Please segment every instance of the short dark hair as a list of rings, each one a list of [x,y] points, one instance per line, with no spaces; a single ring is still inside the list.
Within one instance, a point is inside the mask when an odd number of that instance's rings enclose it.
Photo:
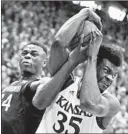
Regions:
[[[41,42],[36,41],[32,41],[28,43],[22,48],[22,50],[27,46],[32,44],[36,46],[38,46],[42,48],[46,54],[47,56],[47,47],[40,43]]]
[[[122,65],[123,55],[123,51],[121,47],[117,45],[113,44],[102,44],[100,47],[98,55],[97,64],[99,64],[102,60],[102,59],[106,58],[107,59],[111,62],[118,67]]]

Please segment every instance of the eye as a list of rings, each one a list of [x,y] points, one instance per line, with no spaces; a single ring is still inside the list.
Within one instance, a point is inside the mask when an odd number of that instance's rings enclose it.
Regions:
[[[109,70],[106,68],[103,69],[104,73],[109,73]]]
[[[31,55],[35,57],[40,55],[37,53],[39,52],[32,52]]]
[[[25,55],[29,52],[25,51],[21,51],[23,52],[20,54]]]
[[[117,73],[116,73],[111,76],[114,78],[117,76]]]

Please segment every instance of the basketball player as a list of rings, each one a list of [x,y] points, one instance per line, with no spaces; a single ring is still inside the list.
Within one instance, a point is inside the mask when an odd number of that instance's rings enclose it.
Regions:
[[[51,102],[61,87],[64,84],[58,83],[58,79],[63,76],[64,78],[61,83],[64,83],[69,75],[72,71],[76,65],[76,62],[74,59],[75,55],[73,57],[73,52],[70,57],[70,62],[68,62],[60,69],[58,73],[51,78],[41,78],[42,68],[43,65],[45,60],[46,54],[46,48],[36,42],[32,42],[23,47],[21,54],[20,61],[21,80],[20,78],[20,80],[13,83],[2,91],[2,133],[5,134],[33,134],[37,128],[45,109]],[[78,21],[76,26],[79,27],[80,23],[85,19],[88,17],[89,18],[94,22],[96,21],[96,23],[100,25],[97,21],[99,18],[94,14],[89,14],[87,9],[85,11],[80,13],[79,15],[81,19]],[[41,91],[43,95],[42,94],[43,101],[37,101],[37,94],[40,90]],[[61,45],[61,43],[55,40],[54,44],[59,43],[57,44]],[[62,35],[66,35],[69,31],[68,30]],[[39,108],[40,104],[43,105],[41,108]],[[73,31],[76,33],[77,29]],[[83,51],[80,53],[82,54],[85,52]],[[61,37],[59,41],[61,41],[62,37]],[[75,61],[75,63],[71,62],[71,61]],[[68,40],[71,41],[70,37]],[[66,72],[62,74],[62,72]]]
[[[19,63],[21,74],[21,79],[15,82],[14,82],[9,86],[3,90],[2,95],[2,133],[5,134],[26,134],[30,133],[33,134],[35,131],[39,123],[41,118],[44,111],[43,110],[39,110],[34,107],[32,103],[32,99],[36,91],[36,89],[40,82],[39,80],[41,79],[42,67],[44,63],[46,56],[47,51],[45,47],[36,42],[32,42],[28,44],[21,50],[21,54]]]
[[[67,88],[62,90],[56,97],[51,104],[46,110],[44,114],[41,122],[36,132],[37,133],[101,133],[103,129],[106,129],[111,120],[118,112],[120,108],[120,105],[118,100],[114,96],[107,92],[107,90],[111,85],[118,73],[118,68],[120,67],[122,59],[122,54],[120,50],[117,46],[110,44],[105,45],[101,45],[102,40],[102,36],[101,33],[97,34],[97,32],[92,32],[91,37],[90,45],[89,45],[87,57],[87,62],[83,77],[82,79],[76,78],[74,79],[74,83],[70,84]],[[76,53],[80,53],[80,49],[78,46],[76,49]],[[74,60],[77,60],[77,56],[76,56]],[[55,60],[51,62],[56,62]]]

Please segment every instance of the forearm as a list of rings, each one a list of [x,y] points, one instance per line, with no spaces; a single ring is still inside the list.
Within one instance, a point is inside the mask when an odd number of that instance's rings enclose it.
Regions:
[[[65,48],[61,47],[61,46],[58,41],[55,41],[51,47],[50,54],[48,62],[48,68],[51,75],[52,77],[64,64],[65,63],[68,61],[69,53],[69,51]]]
[[[99,16],[98,16],[92,11],[86,8],[85,8],[81,10],[79,10],[81,11],[66,21],[59,30],[56,35],[54,39],[53,44],[51,48],[49,62],[48,61],[49,67],[49,71],[51,75],[52,76],[53,76],[67,60],[69,54],[68,53],[66,48],[71,51],[78,46],[80,39],[75,36],[79,29],[79,28],[86,18],[87,19],[96,24],[98,25],[96,26],[100,26],[99,30],[102,26],[99,24],[101,23],[100,20]],[[88,27],[87,30],[88,32]],[[79,37],[78,35],[77,37]]]
[[[89,104],[94,106],[98,104],[99,104],[100,98],[101,98],[100,93],[97,82],[96,69],[96,60],[92,60],[88,59],[86,68],[83,79],[81,88],[80,97],[81,104],[87,104],[87,105]]]
[[[52,77],[50,81],[44,85],[40,85],[38,88],[36,93],[33,99],[33,105],[39,109],[43,109],[47,107],[49,105],[50,105],[53,100],[56,96],[57,94],[61,89],[67,78],[75,67],[77,65],[70,63],[72,62],[67,61],[69,62],[66,62],[63,66],[54,76],[55,77]]]
[[[64,47],[68,47],[69,44],[71,40],[72,40],[81,24],[89,15],[88,13],[88,9],[84,9],[82,10],[78,13],[65,22],[64,24],[57,33],[55,37],[55,40],[59,41],[61,46]]]

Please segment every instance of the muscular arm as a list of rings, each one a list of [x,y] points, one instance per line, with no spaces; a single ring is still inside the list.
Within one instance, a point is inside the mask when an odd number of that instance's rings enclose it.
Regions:
[[[61,47],[61,46],[58,41],[54,41],[53,45],[51,46],[50,55],[48,62],[48,68],[51,75],[52,77],[64,64],[65,63],[67,62],[69,56],[69,52],[67,48]]]
[[[76,65],[69,62],[66,62],[60,70],[45,84],[40,84],[37,88],[37,90],[34,97],[33,98],[32,102],[35,107],[39,109],[43,109],[47,107],[53,100],[57,94],[61,89],[64,83],[69,75],[75,67]]]
[[[112,95],[107,93],[102,95],[106,98],[107,98],[108,101],[109,99],[109,109],[110,109],[107,115],[103,117],[97,117],[97,122],[102,129],[106,129],[111,121],[118,112],[119,112],[120,108],[120,104],[116,97],[115,97]]]
[[[69,54],[69,50],[67,49],[71,41],[75,35],[82,22],[88,17],[88,10],[86,9],[84,9],[82,10],[77,14],[72,17],[64,23],[57,33],[54,39],[54,40],[53,44],[51,48],[50,55],[49,59],[48,64],[49,71],[52,77],[62,66],[67,61]]]
[[[56,35],[54,39],[54,40],[53,44],[51,48],[50,55],[49,59],[48,64],[49,71],[52,77],[62,66],[67,61],[69,54],[69,53],[68,49],[72,42],[71,42],[73,38],[76,34],[82,22],[86,19],[90,20],[90,21],[94,22],[99,29],[102,29],[102,25],[100,19],[100,17],[92,11],[86,8],[84,8],[78,13],[66,21],[59,30]],[[78,44],[75,44],[75,48]]]
[[[86,19],[96,24],[96,25],[99,29],[100,31],[102,28],[102,26],[101,21],[99,16],[91,10],[87,8],[83,8],[83,9],[78,12],[80,13],[78,13],[65,22],[64,24],[57,33],[55,37],[55,39],[59,41],[61,46],[64,47],[68,47],[68,46],[70,42],[72,38],[73,40],[73,38],[76,33],[82,22]]]
[[[85,72],[83,80],[80,94],[81,108],[91,113],[96,116],[100,117],[104,117],[104,124],[108,124],[106,123],[109,122],[112,116],[113,117],[119,110],[119,103],[117,103],[117,100],[112,97],[111,97],[104,95],[101,94],[99,89],[98,87],[96,73],[96,60],[88,60],[87,66]],[[107,118],[108,117],[110,118]]]
[[[102,27],[100,23],[100,20],[98,16],[94,13],[88,9],[83,9],[76,15],[71,19],[64,24],[55,37],[55,40],[52,46],[50,54],[49,63],[49,70],[52,76],[51,80],[44,85],[42,85],[40,84],[37,89],[36,93],[33,99],[33,105],[38,108],[41,109],[42,109],[48,106],[52,101],[57,94],[59,92],[67,78],[74,68],[77,65],[72,62],[67,61],[69,54],[67,48],[74,35],[76,34],[78,28],[83,20],[84,20],[88,17],[92,18],[92,20],[90,19],[92,21],[98,23],[96,24],[100,24],[99,27],[100,27],[99,30]],[[81,58],[79,59],[78,57],[80,56],[76,56],[78,60],[82,61],[85,60],[85,54],[84,56],[82,55],[86,52],[84,50],[84,53],[81,53]],[[73,59],[72,61],[74,61]]]
[[[87,66],[86,66],[84,75],[81,88],[80,95],[80,107],[84,110],[89,112],[94,115],[99,117],[106,116],[108,114],[109,110],[109,104],[107,100],[100,92],[97,81],[97,68],[96,70],[97,62],[97,57],[96,59],[102,40],[102,34],[98,31],[96,32],[92,32],[91,40],[88,51],[88,55]]]
[[[101,117],[106,115],[108,113],[109,107],[107,99],[100,94],[100,91],[98,87],[96,73],[96,60],[90,59],[88,59],[86,68],[83,79],[81,88],[80,97],[80,101],[81,105],[80,103],[81,108],[93,114],[94,115]]]
[[[64,85],[65,81],[66,81],[70,74],[78,64],[85,61],[87,56],[86,55],[87,48],[81,49],[81,45],[83,41],[83,37],[81,37],[80,45],[73,50],[70,54],[68,60],[54,76],[46,80],[46,78],[45,78],[42,80],[35,81],[31,83],[31,81],[28,85],[29,90],[26,90],[28,93],[29,96],[30,92],[31,89],[31,95],[32,93],[31,98],[33,97],[33,98],[34,99],[29,99],[30,101],[32,100],[32,104],[37,108],[39,109],[43,109],[47,107],[53,100]],[[34,98],[33,96],[34,95]]]
[[[36,94],[35,95],[33,99],[33,105],[39,109],[42,109],[47,107],[51,103],[63,86],[63,85],[69,76],[70,74],[78,64],[86,60],[86,54],[85,54],[87,49],[86,48],[81,50],[81,46],[83,38],[81,38],[81,41],[79,46],[77,47],[71,52],[69,57],[68,60],[54,76],[45,84],[40,84],[37,88]]]

